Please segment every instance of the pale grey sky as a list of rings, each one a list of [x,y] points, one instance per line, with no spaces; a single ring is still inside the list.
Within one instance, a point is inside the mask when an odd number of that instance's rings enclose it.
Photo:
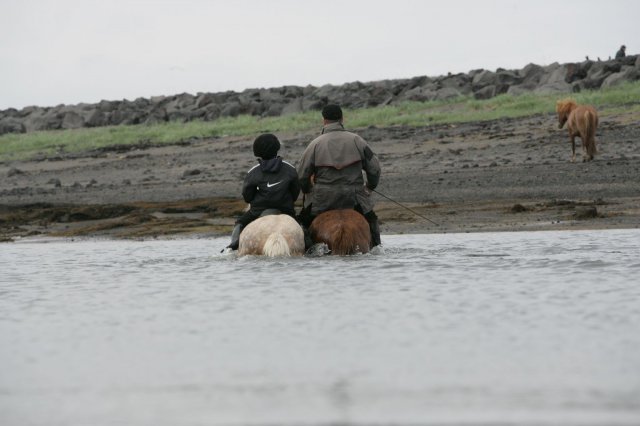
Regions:
[[[621,44],[627,44],[627,54],[640,53],[640,2],[632,0],[563,0],[511,1],[325,0],[321,1],[287,0],[50,0],[0,0],[0,109],[115,100],[183,93],[212,92],[287,85],[319,85],[465,72],[472,69],[521,68],[531,62],[544,65],[554,62],[582,61],[585,56],[607,58],[614,55]]]

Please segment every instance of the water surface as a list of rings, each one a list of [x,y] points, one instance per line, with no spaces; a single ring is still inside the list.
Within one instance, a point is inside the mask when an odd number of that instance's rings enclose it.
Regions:
[[[42,425],[381,424],[640,424],[640,230],[584,231],[383,236],[384,254],[343,257],[313,257],[281,259],[219,255],[227,239],[156,241],[32,241],[0,245],[0,425]]]

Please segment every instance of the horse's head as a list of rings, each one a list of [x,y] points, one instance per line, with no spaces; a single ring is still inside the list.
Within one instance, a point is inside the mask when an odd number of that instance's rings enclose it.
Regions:
[[[557,101],[556,106],[556,111],[558,115],[559,128],[562,128],[566,122],[570,113],[576,106],[576,102],[570,99],[561,100]]]

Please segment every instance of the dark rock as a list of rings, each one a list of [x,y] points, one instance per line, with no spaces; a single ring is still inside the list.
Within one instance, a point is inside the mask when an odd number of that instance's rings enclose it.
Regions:
[[[16,168],[10,168],[7,173],[7,177],[11,177],[16,175],[20,175],[26,173],[21,170]]]
[[[207,93],[203,93],[205,94],[200,94],[196,100],[196,108],[200,109],[210,104],[215,101],[215,97],[213,94]]]
[[[598,217],[598,213],[596,207],[594,206],[590,206],[586,207],[581,207],[576,209],[574,216],[574,218],[578,220],[582,220],[596,218]]]
[[[532,63],[525,66],[519,73],[522,78],[521,84],[530,84],[534,86],[539,83],[545,71],[543,67]]]
[[[494,86],[497,82],[497,78],[495,73],[487,70],[484,70],[474,76],[472,82],[472,88],[474,92],[476,92],[481,89],[487,86]]]
[[[513,205],[511,209],[509,210],[513,213],[519,213],[528,211],[528,209],[524,206],[523,205],[518,203],[518,204]]]
[[[201,170],[197,169],[194,169],[190,170],[185,170],[182,175],[182,179],[187,178],[189,177],[198,175],[202,173]]]
[[[263,116],[269,117],[280,116],[282,113],[284,106],[283,104],[277,103],[273,103],[268,107],[262,115]]]
[[[496,73],[496,80],[497,84],[505,86],[516,85],[522,83],[523,79],[517,72],[513,71],[505,71],[507,70]]]
[[[302,98],[296,98],[282,108],[281,113],[282,116],[286,115],[295,114],[303,112],[303,109]]]
[[[462,93],[455,89],[451,87],[443,87],[443,88],[437,91],[436,94],[435,99],[438,100],[442,100],[453,99],[462,96]]]
[[[13,133],[25,133],[26,129],[23,123],[18,118],[12,117],[4,117],[0,122],[0,134]]]
[[[584,79],[587,75],[587,74],[593,63],[592,61],[586,61],[582,63],[571,63],[567,64],[565,80],[568,84],[578,80]]]
[[[85,121],[86,127],[97,127],[106,126],[109,122],[106,114],[98,108],[91,112]]]
[[[636,81],[640,79],[640,70],[634,67],[630,66],[624,66],[619,73],[613,73],[606,77],[602,83],[601,88],[605,88],[614,86],[629,81]]]
[[[494,85],[490,85],[478,90],[474,92],[474,98],[480,100],[490,99],[496,95],[496,86]]]
[[[165,108],[161,106],[157,106],[152,109],[148,115],[144,120],[144,124],[156,124],[166,122],[169,118],[167,112]]]
[[[74,111],[68,111],[64,116],[61,123],[61,128],[66,129],[74,129],[83,127],[85,123],[81,115]]]
[[[230,102],[232,103],[225,104],[222,109],[220,113],[221,118],[222,117],[235,117],[241,114],[242,110],[242,107],[239,102]]]
[[[220,117],[221,109],[217,104],[209,104],[204,107],[203,111],[205,112],[203,119],[207,121],[211,121],[216,119]]]

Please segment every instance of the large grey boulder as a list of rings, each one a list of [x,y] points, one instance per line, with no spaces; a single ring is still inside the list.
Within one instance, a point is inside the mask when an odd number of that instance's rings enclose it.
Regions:
[[[283,115],[284,104],[283,103],[275,102],[271,102],[267,108],[265,110],[262,115],[264,117],[274,117],[278,116]]]
[[[572,63],[566,64],[566,69],[565,82],[569,83],[573,83],[575,81],[584,79],[594,62],[592,61],[586,61],[581,63]]]
[[[85,125],[88,127],[96,127],[105,126],[109,124],[109,119],[106,113],[99,109],[95,109],[89,114],[85,120]]]
[[[436,80],[439,89],[453,89],[460,95],[469,95],[473,92],[472,81],[473,83],[473,78],[465,74],[451,74]],[[447,90],[440,96],[447,96],[453,92],[451,90]]]
[[[447,100],[456,98],[462,96],[461,92],[452,87],[444,87],[442,88],[436,92],[436,96],[435,99],[438,100]]]
[[[166,109],[162,103],[158,103],[148,114],[143,120],[143,123],[148,125],[155,124],[163,123],[168,121],[169,117]]]
[[[61,128],[66,129],[75,129],[79,128],[84,127],[85,121],[79,113],[75,111],[69,111],[64,114],[61,124]]]
[[[594,62],[583,79],[576,83],[579,89],[595,90],[600,88],[605,79],[611,75],[620,71],[621,67],[620,63],[614,61],[610,62]]]
[[[601,88],[606,88],[618,85],[625,82],[631,81],[635,81],[640,79],[640,70],[634,66],[630,66],[624,65],[620,72],[610,74],[608,77],[606,77],[602,83]]]
[[[51,130],[60,129],[62,122],[62,117],[59,113],[57,107],[52,108],[45,108],[36,110],[30,114],[24,119],[23,123],[27,132],[45,130]]]
[[[496,75],[494,72],[487,70],[483,70],[478,73],[473,77],[472,82],[472,88],[474,92],[475,92],[487,86],[495,86],[497,79]]]
[[[25,127],[21,120],[15,117],[5,117],[0,120],[0,134],[13,133],[25,133],[26,131]]]
[[[242,112],[242,105],[237,101],[233,101],[223,105],[222,109],[220,113],[220,117],[235,117],[241,114]]]
[[[484,87],[475,91],[474,94],[474,98],[480,100],[484,100],[489,99],[495,96],[496,96],[497,90],[496,91],[496,86],[492,84]]]
[[[500,70],[496,72],[496,94],[502,94],[507,92],[510,86],[517,85],[521,83],[524,79],[515,71],[504,70]]]
[[[549,93],[570,92],[573,90],[572,85],[566,82],[565,79],[567,72],[567,66],[554,63],[545,68],[545,73],[541,78],[537,86],[533,91],[537,93]]]
[[[220,117],[221,111],[221,107],[214,103],[210,103],[212,104],[207,104],[202,110],[204,111],[203,120],[207,121],[211,121],[216,119]]]
[[[531,63],[527,65],[520,71],[519,70],[519,74],[522,78],[521,84],[538,84],[545,72],[545,70],[542,66],[535,64]]]
[[[530,92],[537,88],[545,74],[545,69],[541,66],[534,64],[528,64],[523,69],[518,71],[518,74],[521,79],[519,84],[515,82],[508,87],[507,94],[514,95],[519,95]]]
[[[411,89],[404,92],[401,98],[402,100],[422,102],[426,101],[430,101],[436,99],[437,93],[437,89],[434,84],[433,87],[423,87],[419,86]]]
[[[303,98],[296,98],[292,100],[281,109],[281,115],[285,116],[300,113],[304,112],[303,111],[303,106],[302,102]]]

